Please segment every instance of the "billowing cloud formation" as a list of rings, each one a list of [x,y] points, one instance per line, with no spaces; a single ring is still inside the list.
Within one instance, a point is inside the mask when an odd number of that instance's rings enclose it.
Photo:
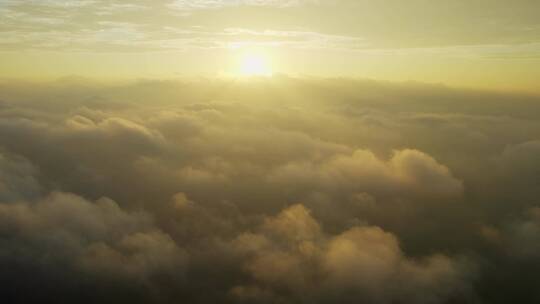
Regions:
[[[5,202],[31,197],[39,193],[40,186],[35,177],[36,169],[31,163],[22,158],[13,156],[5,153],[0,153],[0,199]]]
[[[238,286],[232,289],[232,293],[242,299],[258,300],[258,296],[262,296],[269,302],[279,301],[268,296],[277,296],[269,292],[273,290],[282,290],[291,297],[296,298],[295,302],[324,300],[331,302],[338,298],[341,302],[354,303],[359,301],[373,303],[392,303],[404,298],[413,303],[441,303],[450,296],[466,291],[468,276],[471,270],[467,266],[442,255],[435,255],[416,261],[405,258],[395,236],[377,227],[355,227],[332,237],[325,236],[319,225],[302,205],[293,205],[273,218],[268,219],[259,234],[243,234],[235,242],[236,247],[247,256],[246,268],[256,281],[255,285],[247,286]]]
[[[232,80],[142,81],[125,84],[102,84],[74,77],[53,83],[0,82],[0,243],[1,289],[6,302],[66,302],[203,303],[506,303],[510,301],[535,302],[540,296],[536,288],[539,259],[538,180],[540,125],[540,100],[537,96],[464,90],[418,84],[397,84],[346,79],[302,79],[280,76],[269,79]]]

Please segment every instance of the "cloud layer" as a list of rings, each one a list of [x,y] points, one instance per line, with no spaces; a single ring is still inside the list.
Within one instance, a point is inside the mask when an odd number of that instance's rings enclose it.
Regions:
[[[141,81],[122,84],[105,84],[71,77],[52,83],[0,82],[0,207],[0,288],[6,303],[67,301],[85,303],[361,303],[481,303],[536,302],[539,298],[536,274],[540,266],[540,249],[535,245],[540,238],[538,167],[540,163],[540,100],[537,96],[451,89],[441,86],[389,83],[344,79],[291,78],[280,76],[269,79],[231,80]]]

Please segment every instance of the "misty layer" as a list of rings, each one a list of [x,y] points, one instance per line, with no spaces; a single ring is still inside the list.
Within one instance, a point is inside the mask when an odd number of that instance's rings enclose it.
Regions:
[[[81,303],[499,303],[540,301],[537,272],[540,268],[540,184],[540,97],[515,94],[460,90],[417,84],[398,84],[342,79],[299,79],[276,77],[269,79],[234,80],[142,81],[125,84],[104,84],[82,79],[66,79],[53,83],[1,82],[0,92],[0,289],[7,303],[55,302],[58,298]]]

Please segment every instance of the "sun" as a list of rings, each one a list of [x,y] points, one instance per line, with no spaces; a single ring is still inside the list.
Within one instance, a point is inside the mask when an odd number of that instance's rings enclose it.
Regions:
[[[244,76],[265,76],[267,77],[272,76],[272,70],[267,57],[261,54],[251,53],[242,56],[240,63],[240,74]]]

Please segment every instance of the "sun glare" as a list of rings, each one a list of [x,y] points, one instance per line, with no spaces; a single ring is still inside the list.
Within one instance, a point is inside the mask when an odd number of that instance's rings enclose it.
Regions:
[[[262,55],[258,54],[247,54],[242,57],[240,64],[240,74],[244,76],[264,76],[268,77],[272,75],[272,71],[269,63],[266,57]]]

